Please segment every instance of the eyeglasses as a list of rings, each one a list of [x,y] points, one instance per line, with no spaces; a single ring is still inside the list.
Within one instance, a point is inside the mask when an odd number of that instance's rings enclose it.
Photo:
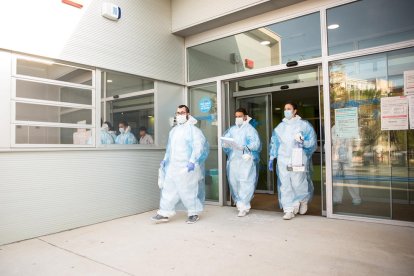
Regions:
[[[185,115],[188,113],[185,111],[181,111],[183,112],[176,112],[176,115]]]

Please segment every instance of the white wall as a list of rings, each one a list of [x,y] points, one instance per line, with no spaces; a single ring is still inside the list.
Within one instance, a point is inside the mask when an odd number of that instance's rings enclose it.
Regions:
[[[2,132],[0,136],[0,149],[10,147],[10,127],[11,105],[10,101],[11,97],[11,67],[11,54],[9,53],[0,51],[0,128]]]
[[[0,152],[0,245],[3,244],[44,235],[147,211],[158,208],[159,202],[159,190],[157,184],[157,174],[160,161],[163,157],[164,150],[116,150],[102,151],[89,151],[16,152]]]
[[[243,9],[265,2],[270,0],[213,0],[205,1],[183,0],[171,0],[172,10],[172,31],[174,32],[221,16]]]
[[[178,83],[184,83],[184,56],[183,39],[171,34],[171,4],[169,0],[159,0],[155,1],[141,0],[128,1],[116,0],[109,1],[120,6],[122,10],[122,18],[117,22],[107,20],[101,16],[102,3],[107,0],[84,0],[84,7],[80,9],[64,4],[60,1],[40,0],[16,0],[8,1],[0,20],[0,48],[43,56],[113,70],[130,73],[146,77]]]

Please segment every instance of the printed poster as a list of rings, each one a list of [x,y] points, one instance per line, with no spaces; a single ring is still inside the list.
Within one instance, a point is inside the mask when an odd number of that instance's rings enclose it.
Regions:
[[[409,119],[410,129],[414,129],[414,95],[410,95],[412,96],[408,96],[409,108]]]
[[[381,98],[381,130],[408,130],[408,98],[405,96],[398,96],[396,97],[389,97]]]
[[[358,107],[352,107],[350,108],[345,108],[335,109],[335,121],[336,137],[346,139],[353,138],[359,138],[358,115]]]
[[[412,71],[404,71],[404,95],[414,95],[414,70],[410,70]]]

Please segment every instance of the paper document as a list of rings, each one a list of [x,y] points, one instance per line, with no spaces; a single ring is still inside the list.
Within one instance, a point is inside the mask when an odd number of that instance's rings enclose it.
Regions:
[[[233,138],[224,137],[220,137],[220,140],[225,143],[230,147],[235,149],[239,149],[241,146],[237,144]]]
[[[301,148],[294,148],[292,151],[292,166],[295,167],[303,166],[303,149]]]

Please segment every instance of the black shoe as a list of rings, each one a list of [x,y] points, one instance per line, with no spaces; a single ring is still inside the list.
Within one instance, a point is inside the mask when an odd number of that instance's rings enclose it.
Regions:
[[[151,217],[151,221],[152,220],[158,223],[159,222],[168,222],[169,220],[169,218],[167,217],[162,216],[158,214],[155,216]]]
[[[199,216],[197,215],[192,215],[194,216],[189,216],[186,222],[188,224],[193,224],[197,222],[199,220]]]

